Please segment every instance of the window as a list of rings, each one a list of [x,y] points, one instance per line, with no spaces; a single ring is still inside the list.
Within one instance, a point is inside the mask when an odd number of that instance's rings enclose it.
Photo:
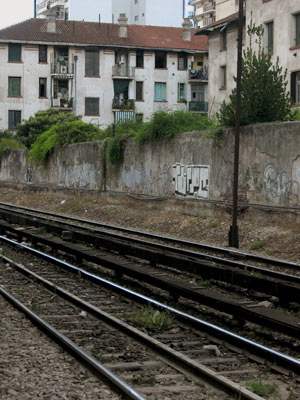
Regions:
[[[21,45],[19,44],[9,44],[8,51],[8,61],[11,62],[21,62]]]
[[[42,98],[47,97],[47,78],[39,78],[39,97]]]
[[[178,57],[178,70],[186,70],[187,68],[187,64],[188,58],[186,54],[179,54]]]
[[[99,75],[99,51],[97,50],[86,50],[85,55],[85,76],[94,77],[98,77]]]
[[[300,46],[300,14],[296,14],[295,17],[295,24],[296,26],[295,25],[296,41],[296,46]]]
[[[186,101],[186,84],[184,83],[178,83],[178,100],[179,102],[183,102]]]
[[[154,101],[166,101],[166,83],[162,83],[156,82],[155,84],[155,88]]]
[[[21,111],[13,110],[9,110],[8,113],[8,129],[13,130],[14,130],[18,127],[16,126],[21,123]]]
[[[226,89],[226,66],[221,66],[220,69],[220,89]]]
[[[99,98],[86,97],[85,100],[85,115],[99,115]]]
[[[266,53],[269,54],[273,54],[274,44],[274,25],[273,21],[272,21],[264,25],[266,25]]]
[[[296,71],[291,74],[291,96],[293,100],[294,103],[299,104],[300,104],[300,71]]]
[[[47,46],[45,45],[40,45],[39,48],[39,63],[47,63]]]
[[[156,51],[155,54],[155,68],[165,68],[167,67],[166,56],[166,52],[160,51]]]
[[[141,113],[137,113],[136,116],[136,122],[138,123],[142,123],[143,121],[143,114]]]
[[[136,84],[136,100],[138,101],[142,101],[143,99],[143,82],[141,81],[137,81]]]
[[[220,33],[220,50],[223,51],[227,50],[227,31],[225,30],[221,32]]]
[[[144,68],[144,51],[142,50],[137,50],[136,53],[136,67],[139,68]]]
[[[16,97],[20,97],[21,95],[21,77],[8,77],[8,96]]]

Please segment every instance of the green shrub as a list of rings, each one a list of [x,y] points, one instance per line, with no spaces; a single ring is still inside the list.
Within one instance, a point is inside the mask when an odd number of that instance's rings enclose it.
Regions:
[[[22,143],[29,149],[36,140],[38,136],[47,131],[53,126],[59,123],[75,121],[80,120],[81,116],[75,116],[74,114],[70,113],[61,112],[54,109],[50,109],[46,111],[40,111],[23,123],[19,125],[16,134],[17,139]]]
[[[0,162],[2,158],[5,151],[22,148],[26,147],[21,143],[12,137],[7,137],[1,138],[1,134],[0,137]]]
[[[294,109],[293,110],[291,116],[291,120],[294,121],[300,121],[300,108],[296,108]]]
[[[159,111],[154,113],[150,122],[143,124],[136,134],[136,142],[139,144],[146,142],[171,138],[177,134],[195,130],[199,131],[208,129],[210,124],[208,117],[206,115],[182,111],[169,112]]]
[[[38,136],[29,153],[29,157],[30,161],[36,164],[44,164],[52,151],[55,147],[66,146],[73,143],[80,143],[103,139],[105,137],[105,133],[92,124],[88,124],[81,121],[73,121],[71,122],[66,122],[57,124],[53,126],[48,130]]]
[[[128,133],[124,133],[126,134],[119,134],[110,139],[107,148],[107,153],[109,161],[113,164],[118,166],[118,165],[122,164],[124,157],[124,148],[126,140],[132,135]]]

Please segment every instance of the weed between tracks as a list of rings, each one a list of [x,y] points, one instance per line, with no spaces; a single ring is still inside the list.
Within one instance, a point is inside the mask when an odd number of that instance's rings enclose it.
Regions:
[[[158,332],[165,331],[171,329],[174,325],[175,321],[173,316],[166,312],[161,312],[156,310],[149,306],[142,308],[137,310],[131,318],[131,322],[141,327],[154,331]]]
[[[251,244],[250,249],[251,250],[256,250],[261,249],[264,245],[264,241],[260,240],[258,241],[256,241]]]
[[[247,380],[246,385],[246,386],[250,388],[256,394],[260,396],[267,397],[271,396],[270,395],[278,393],[279,390],[277,385],[273,385],[263,384],[260,382],[252,381],[248,382]]]

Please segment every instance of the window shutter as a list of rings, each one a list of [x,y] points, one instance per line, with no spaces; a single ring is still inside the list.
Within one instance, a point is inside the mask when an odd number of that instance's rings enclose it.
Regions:
[[[296,46],[300,46],[300,14],[297,14],[296,17]]]
[[[296,72],[293,72],[291,75],[291,96],[293,100],[294,104],[296,101]]]
[[[85,75],[88,76],[99,76],[99,51],[90,51],[86,50],[85,57]]]
[[[187,99],[186,88],[186,84],[184,84],[184,99],[186,100]]]

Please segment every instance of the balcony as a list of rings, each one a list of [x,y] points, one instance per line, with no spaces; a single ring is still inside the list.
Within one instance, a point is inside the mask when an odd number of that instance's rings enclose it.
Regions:
[[[189,72],[189,80],[196,81],[208,81],[208,69],[204,71],[202,70],[198,70],[190,69]]]
[[[115,110],[134,110],[135,108],[135,102],[133,99],[129,99],[123,100],[125,99],[119,100],[121,99],[113,99],[112,104],[112,109]]]
[[[188,103],[189,105],[189,111],[194,112],[198,112],[207,113],[208,111],[208,104],[209,103],[205,102],[192,101]]]
[[[60,62],[52,62],[51,65],[51,74],[60,76],[64,78],[73,77],[74,73],[74,63]]]
[[[44,1],[40,1],[37,5],[37,11],[39,12],[43,12],[47,10],[47,6],[49,2],[51,8],[58,6],[60,6],[64,7],[65,5],[68,6],[65,4],[65,0],[46,0]]]
[[[73,98],[66,99],[62,98],[53,98],[52,96],[51,101],[51,107],[54,108],[58,108],[62,109],[66,111],[72,111],[73,109]]]
[[[135,67],[131,67],[126,65],[119,65],[117,64],[112,67],[112,77],[114,78],[118,78],[133,79],[135,76]]]

